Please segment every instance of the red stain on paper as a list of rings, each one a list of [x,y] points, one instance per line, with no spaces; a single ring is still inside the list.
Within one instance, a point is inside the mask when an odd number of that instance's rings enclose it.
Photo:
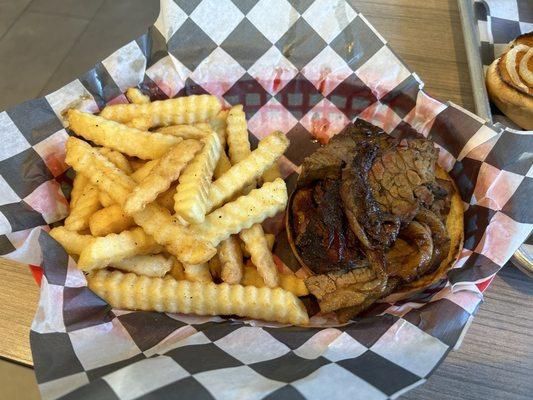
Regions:
[[[328,132],[329,134],[330,123],[328,119],[324,117],[320,118],[313,118],[311,122],[311,133],[315,139],[319,141],[322,144],[327,144],[330,138]]]
[[[41,284],[43,273],[42,267],[29,264],[30,271],[32,274],[34,279],[38,286],[42,285]]]

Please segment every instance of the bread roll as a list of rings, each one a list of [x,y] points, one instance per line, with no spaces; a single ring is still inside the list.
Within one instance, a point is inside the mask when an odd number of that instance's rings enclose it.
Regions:
[[[486,75],[486,84],[489,96],[496,106],[508,117],[514,122],[526,130],[533,130],[533,32],[519,36],[509,45],[507,51],[492,63],[487,70]]]

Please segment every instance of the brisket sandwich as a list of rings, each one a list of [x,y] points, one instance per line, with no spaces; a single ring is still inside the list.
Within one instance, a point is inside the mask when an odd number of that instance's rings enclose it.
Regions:
[[[333,137],[326,146],[320,148],[303,162],[296,190],[291,197],[287,217],[287,231],[292,250],[301,264],[309,268],[314,274],[306,279],[307,288],[317,299],[322,312],[336,312],[340,321],[346,321],[378,300],[388,296],[395,300],[408,296],[441,279],[452,266],[462,248],[463,238],[462,202],[451,178],[437,165],[438,151],[429,140],[422,138],[400,139],[389,136],[380,129],[364,121],[358,121],[341,133]]]

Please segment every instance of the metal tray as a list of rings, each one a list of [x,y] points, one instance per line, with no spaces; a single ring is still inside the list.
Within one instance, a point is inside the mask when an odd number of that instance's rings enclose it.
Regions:
[[[477,22],[474,15],[474,8],[472,0],[457,0],[461,21],[472,87],[476,114],[488,121],[488,122],[493,123],[492,115],[488,96],[485,84],[484,73],[479,49],[480,45],[479,35],[477,27]],[[530,244],[524,244],[516,251],[511,260],[511,262],[531,278],[533,278],[533,242]],[[533,237],[532,235],[529,240]]]

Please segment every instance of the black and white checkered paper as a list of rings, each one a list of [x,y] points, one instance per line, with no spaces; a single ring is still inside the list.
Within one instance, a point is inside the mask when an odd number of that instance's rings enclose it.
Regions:
[[[529,199],[533,186],[532,137],[487,125],[483,120],[453,104],[440,102],[423,93],[421,80],[401,62],[383,38],[349,2],[268,0],[255,2],[235,0],[176,1],[162,0],[160,17],[145,35],[125,45],[85,74],[51,95],[16,106],[0,114],[0,250],[5,257],[43,268],[40,301],[30,335],[36,374],[43,398],[102,399],[166,398],[249,399],[325,399],[341,397],[356,399],[391,399],[424,382],[451,349],[458,346],[490,280],[532,230],[533,212]],[[453,176],[460,189],[465,209],[465,247],[449,278],[404,302],[376,304],[366,315],[345,326],[313,328],[283,327],[263,322],[115,310],[88,290],[84,276],[62,249],[47,233],[48,225],[65,218],[72,174],[64,162],[64,143],[69,133],[63,126],[63,111],[71,107],[96,112],[107,103],[125,102],[124,90],[135,85],[155,99],[202,93],[214,93],[228,106],[239,103],[245,106],[252,144],[275,128],[286,133],[292,143],[280,163],[290,189],[294,184],[301,161],[322,143],[356,118],[366,119],[394,135],[406,135],[416,131],[433,140],[441,148],[439,162]],[[297,269],[279,234],[275,252],[288,268]],[[279,220],[271,220],[269,229],[279,229]]]

